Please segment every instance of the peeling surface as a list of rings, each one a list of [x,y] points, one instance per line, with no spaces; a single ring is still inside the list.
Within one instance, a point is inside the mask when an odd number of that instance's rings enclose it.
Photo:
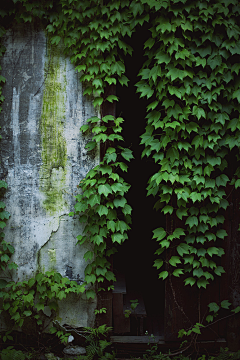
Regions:
[[[82,86],[72,64],[61,53],[61,48],[47,50],[47,41],[43,30],[21,25],[7,32],[3,41],[6,51],[1,63],[3,76],[7,79],[3,91],[5,100],[0,118],[1,131],[3,139],[1,143],[1,179],[7,180],[8,186],[5,201],[11,216],[5,229],[6,240],[12,243],[15,248],[14,260],[19,266],[14,280],[23,280],[33,276],[38,271],[54,270],[79,282],[83,281],[86,263],[82,256],[88,250],[86,246],[76,246],[76,236],[82,232],[82,226],[79,221],[68,216],[75,203],[74,195],[78,192],[77,185],[90,169],[98,163],[98,152],[93,158],[89,157],[85,148],[86,142],[79,130],[89,117],[96,115],[91,99],[84,98]],[[93,326],[93,311],[96,303],[73,297],[68,306],[62,307],[59,316],[66,323],[73,321],[75,326]],[[76,317],[76,312],[82,314]]]

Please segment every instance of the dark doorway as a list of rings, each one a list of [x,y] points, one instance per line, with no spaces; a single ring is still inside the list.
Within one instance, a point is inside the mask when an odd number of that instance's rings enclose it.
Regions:
[[[144,335],[146,331],[156,336],[163,335],[164,328],[163,324],[164,320],[164,301],[165,297],[164,286],[164,282],[158,279],[158,271],[152,266],[156,257],[155,252],[158,247],[156,241],[152,240],[152,231],[157,228],[165,225],[165,220],[161,213],[153,208],[157,199],[152,196],[147,197],[147,191],[146,189],[148,180],[159,168],[152,158],[145,158],[141,159],[141,154],[144,148],[140,143],[141,140],[140,135],[144,134],[146,123],[146,107],[150,101],[140,98],[136,92],[136,88],[135,84],[141,79],[137,77],[144,60],[143,55],[144,42],[149,38],[149,32],[146,28],[142,27],[134,34],[129,42],[133,49],[133,55],[127,57],[125,64],[126,66],[126,76],[130,79],[128,87],[117,86],[117,96],[121,99],[117,105],[116,115],[124,118],[123,135],[125,142],[125,146],[132,150],[135,158],[131,162],[127,173],[121,174],[131,187],[126,197],[133,209],[132,216],[132,225],[129,234],[129,238],[124,244],[119,247],[119,251],[114,257],[114,270],[121,280],[125,282],[126,288],[126,294],[123,295],[124,308],[129,310],[130,300],[138,300],[139,305],[130,317],[130,326],[127,328],[131,335]]]

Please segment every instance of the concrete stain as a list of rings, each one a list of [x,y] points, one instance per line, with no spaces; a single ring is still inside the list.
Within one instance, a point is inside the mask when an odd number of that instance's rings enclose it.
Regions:
[[[64,198],[64,190],[66,179],[67,148],[66,141],[64,137],[64,127],[66,119],[65,113],[66,91],[66,62],[60,61],[60,51],[59,47],[49,46],[48,57],[45,66],[45,85],[43,97],[42,116],[41,114],[40,128],[42,144],[42,149],[41,153],[42,161],[42,165],[40,171],[40,190],[44,195],[44,199],[41,204],[48,214],[52,215],[60,212],[68,206]]]

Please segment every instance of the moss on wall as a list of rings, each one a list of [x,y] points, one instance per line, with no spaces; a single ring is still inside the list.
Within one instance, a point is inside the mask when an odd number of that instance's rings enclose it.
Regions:
[[[43,100],[42,112],[40,124],[40,129],[42,141],[42,149],[41,154],[42,160],[42,164],[40,172],[40,189],[44,196],[42,204],[47,213],[52,214],[59,212],[64,209],[67,205],[65,201],[63,192],[65,187],[66,177],[67,150],[66,141],[64,137],[64,126],[66,119],[65,112],[66,90],[66,63],[60,57],[60,48],[52,46],[48,48],[48,59],[45,65],[45,78]]]

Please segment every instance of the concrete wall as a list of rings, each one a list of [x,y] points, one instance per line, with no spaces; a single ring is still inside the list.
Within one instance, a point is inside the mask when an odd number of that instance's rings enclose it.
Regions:
[[[37,270],[44,271],[53,269],[74,280],[83,281],[86,263],[83,256],[87,249],[86,246],[76,246],[76,238],[82,231],[79,221],[68,216],[75,203],[74,195],[78,193],[77,185],[90,169],[98,163],[99,159],[98,151],[91,158],[84,148],[87,140],[83,138],[79,130],[89,117],[97,114],[90,98],[83,97],[83,88],[78,76],[69,60],[62,53],[61,46],[49,46],[44,31],[23,25],[7,32],[4,41],[6,52],[1,62],[2,74],[6,79],[3,93],[5,100],[0,118],[2,139],[1,144],[1,178],[7,181],[8,187],[5,200],[6,208],[11,214],[5,232],[5,239],[13,244],[15,248],[14,261],[19,265],[14,280],[23,280],[34,276]],[[95,302],[77,298],[72,298],[69,306],[62,306],[58,319],[62,324],[66,323],[79,326],[93,326]]]

